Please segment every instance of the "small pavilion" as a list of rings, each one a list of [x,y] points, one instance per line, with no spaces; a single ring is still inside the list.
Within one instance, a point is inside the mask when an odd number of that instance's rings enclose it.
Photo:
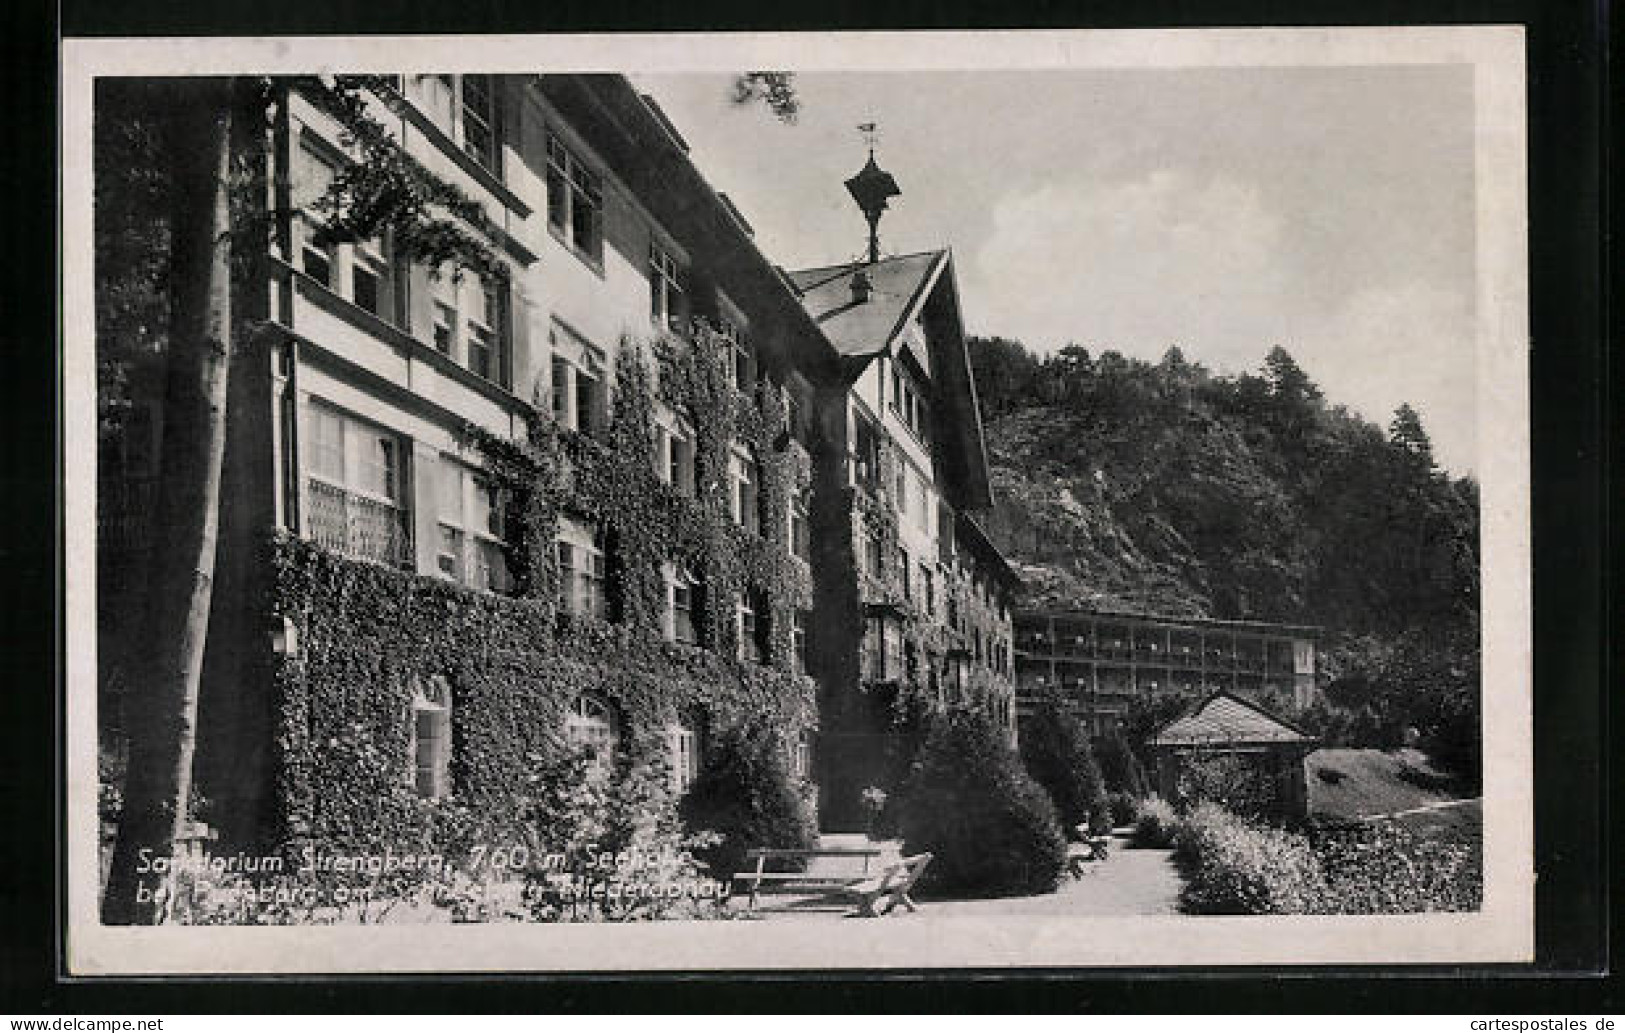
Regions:
[[[1207,697],[1154,734],[1147,743],[1154,755],[1157,792],[1167,800],[1178,802],[1185,794],[1182,777],[1194,762],[1232,756],[1257,770],[1273,789],[1273,812],[1281,818],[1303,818],[1308,813],[1304,758],[1319,743],[1317,738],[1260,706],[1232,693],[1221,691]]]

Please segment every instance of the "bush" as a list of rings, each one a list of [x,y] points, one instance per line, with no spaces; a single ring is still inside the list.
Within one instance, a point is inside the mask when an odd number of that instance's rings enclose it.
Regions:
[[[1124,792],[1113,792],[1108,795],[1108,801],[1113,827],[1118,827],[1136,824],[1141,803],[1140,799]]]
[[[1482,859],[1477,830],[1469,837],[1421,834],[1393,821],[1375,821],[1350,827],[1316,830],[1309,838],[1328,880],[1330,907],[1340,913],[1372,914],[1478,910],[1482,905]]]
[[[1330,910],[1325,874],[1306,837],[1282,830],[1251,825],[1214,803],[1199,803],[1180,821],[1175,839],[1175,855],[1188,880],[1180,901],[1187,911],[1203,914],[1292,914],[1321,913]]]
[[[1110,830],[1111,815],[1100,770],[1083,727],[1058,694],[1051,690],[1039,697],[1029,718],[1023,722],[1019,743],[1021,757],[1029,774],[1049,793],[1062,824],[1069,831],[1081,824],[1096,834]]]
[[[1256,761],[1244,756],[1225,754],[1199,755],[1188,756],[1180,767],[1176,783],[1176,799],[1182,807],[1202,802],[1212,802],[1239,816],[1249,819],[1264,819],[1277,810],[1277,791],[1274,782]]]
[[[923,886],[940,892],[994,895],[1048,892],[1055,888],[1066,860],[1066,845],[1053,804],[1043,789],[1027,775],[1003,731],[980,709],[961,707],[936,717],[905,788],[899,816],[906,853],[930,852],[936,856],[922,879]]]
[[[724,879],[744,867],[746,850],[760,847],[806,849],[815,846],[817,835],[812,815],[790,772],[785,746],[771,729],[734,727],[721,730],[707,746],[700,773],[679,805],[683,824],[693,832],[708,831],[720,837],[714,845],[695,850],[695,857],[707,864],[715,878]]]
[[[1151,848],[1167,848],[1173,846],[1178,818],[1172,805],[1159,797],[1152,796],[1140,801],[1135,819],[1134,840],[1137,846]]]
[[[1149,781],[1143,766],[1120,729],[1116,727],[1102,739],[1097,757],[1107,791],[1125,793],[1135,798],[1146,797],[1150,791]]]

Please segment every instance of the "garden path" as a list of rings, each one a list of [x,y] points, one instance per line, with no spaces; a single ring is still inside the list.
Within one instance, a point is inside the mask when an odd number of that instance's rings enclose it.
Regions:
[[[1057,916],[1130,915],[1177,915],[1178,900],[1183,884],[1169,849],[1131,849],[1128,828],[1115,831],[1107,861],[1090,863],[1080,879],[1065,876],[1055,893],[988,899],[918,899],[921,916],[1030,915]],[[781,898],[759,913],[764,919],[837,917],[852,909],[811,899],[803,901]],[[825,836],[823,846],[852,846],[863,837],[838,837]],[[896,843],[880,843],[889,860],[896,848]]]

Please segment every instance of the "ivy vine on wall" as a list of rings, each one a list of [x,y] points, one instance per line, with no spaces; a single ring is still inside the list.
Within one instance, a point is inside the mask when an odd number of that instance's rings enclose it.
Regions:
[[[460,849],[477,840],[522,835],[515,806],[532,772],[564,755],[567,708],[584,692],[602,696],[619,712],[627,764],[661,760],[665,730],[680,714],[703,713],[710,728],[743,727],[788,743],[816,723],[814,683],[793,671],[792,618],[811,601],[811,573],[788,547],[791,498],[811,481],[808,453],[787,434],[783,389],[765,382],[749,397],[727,380],[727,341],[701,325],[690,341],[622,342],[606,426],[583,434],[534,415],[523,442],[465,429],[505,496],[506,553],[516,596],[477,592],[442,580],[346,559],[289,537],[275,543],[275,614],[293,623],[300,648],[276,667],[278,840],[358,850]],[[559,606],[562,584],[555,540],[567,514],[602,526],[611,556],[607,577],[614,622],[569,615]],[[445,677],[453,696],[452,794],[437,802],[419,798],[413,787],[412,701],[424,679]],[[697,493],[686,497],[657,474],[654,431],[657,396],[696,427]],[[667,563],[705,574],[700,649],[664,639]],[[733,520],[728,463],[737,442],[761,468],[761,534],[752,534]],[[765,598],[771,635],[766,665],[737,660],[735,604],[747,589]]]

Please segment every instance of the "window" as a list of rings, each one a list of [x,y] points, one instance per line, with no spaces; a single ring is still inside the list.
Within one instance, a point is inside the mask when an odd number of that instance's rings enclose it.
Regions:
[[[556,422],[567,427],[570,423],[571,366],[567,361],[555,355],[551,360],[551,409]]]
[[[696,456],[694,443],[686,433],[673,433],[669,440],[669,481],[680,494],[691,497],[694,493],[697,480]]]
[[[912,600],[912,570],[908,553],[903,547],[897,546],[894,562],[898,574],[905,599]]]
[[[739,653],[741,659],[750,659],[760,662],[760,657],[756,652],[757,630],[757,616],[752,595],[747,592],[742,596],[738,605]]]
[[[555,321],[548,337],[553,353],[550,361],[551,405],[553,416],[560,426],[584,432],[590,432],[602,426],[607,416],[601,354],[592,344],[560,322]]]
[[[548,138],[548,160],[547,183],[549,222],[552,228],[577,251],[597,262],[602,259],[602,188],[599,176],[584,167],[576,156],[554,135]]]
[[[678,571],[670,585],[672,621],[671,636],[673,641],[692,645],[698,643],[696,618],[697,612],[697,580],[686,571]]]
[[[433,299],[433,338],[436,349],[482,378],[508,387],[506,328],[504,290],[499,283],[485,281],[472,273],[464,272],[460,279],[442,270],[431,276]]]
[[[934,577],[932,572],[927,564],[921,563],[919,567],[922,598],[927,614],[934,617],[936,613],[936,602]]]
[[[698,729],[698,722],[691,719],[680,719],[668,728],[667,735],[670,760],[673,793],[681,797],[698,777],[702,760],[700,735]]]
[[[880,536],[871,530],[866,532],[864,558],[866,571],[870,576],[878,578],[882,576],[882,544]]]
[[[455,133],[457,87],[456,76],[445,74],[424,74],[413,77],[412,85],[415,103],[429,116],[431,121],[443,128],[449,134]]]
[[[803,729],[798,732],[792,748],[792,761],[791,765],[792,773],[797,779],[805,781],[812,777],[813,767],[813,757],[812,734],[809,730]]]
[[[411,712],[411,747],[413,759],[412,785],[419,798],[442,799],[450,793],[451,715],[451,696],[449,683],[442,677],[436,676],[426,684],[415,684]]]
[[[295,212],[291,226],[294,240],[295,264],[308,276],[377,318],[396,323],[396,294],[386,236],[342,244],[316,242],[326,227],[321,202],[334,184],[338,166],[348,163],[340,152],[317,151],[315,137],[295,149],[292,172],[292,202]]]
[[[597,696],[583,695],[575,699],[566,717],[566,738],[571,745],[587,752],[591,769],[594,774],[604,776],[611,771],[620,739],[617,720],[609,705]]]
[[[496,76],[488,75],[427,74],[412,76],[407,86],[407,96],[435,124],[457,143],[468,157],[494,174],[500,175],[500,116]]]
[[[655,422],[653,426],[653,442],[652,457],[653,471],[657,479],[669,484],[671,472],[670,463],[670,433],[665,426]]]
[[[759,464],[754,459],[742,460],[735,458],[737,468],[734,515],[736,521],[750,533],[758,535],[761,531],[761,518],[759,496],[760,475]]]
[[[680,269],[675,258],[656,244],[652,244],[650,261],[651,321],[658,326],[674,331],[681,331],[684,303]]]
[[[456,460],[444,457],[440,465],[439,540],[437,552],[437,571],[449,580],[483,590],[507,594],[511,587],[503,548],[504,500],[499,488]]]
[[[797,610],[794,615],[792,626],[792,648],[794,672],[800,675],[804,675],[808,672],[807,659],[807,612],[803,610]]]
[[[410,566],[412,559],[408,517],[401,490],[405,449],[400,438],[386,430],[353,418],[314,398],[307,407],[308,431],[306,533],[316,544],[348,556],[398,566]]]
[[[373,239],[356,243],[353,247],[353,259],[351,267],[351,297],[355,304],[375,316],[387,320],[392,318],[391,303],[388,291],[388,266],[383,256],[383,246],[380,240]]]
[[[721,322],[721,335],[729,342],[731,353],[731,363],[729,370],[732,386],[743,392],[749,392],[755,384],[755,372],[754,361],[748,341],[742,329],[724,318]]]
[[[915,380],[912,374],[894,361],[892,368],[892,407],[906,427],[924,444],[930,444],[929,409],[925,392]]]
[[[865,678],[871,681],[884,681],[898,678],[901,673],[901,661],[899,653],[899,634],[891,630],[891,621],[883,615],[871,615],[866,618],[863,651]]]
[[[804,561],[810,562],[810,526],[807,500],[804,493],[798,492],[792,501],[790,508],[790,545],[792,554]]]
[[[878,428],[865,416],[854,412],[852,468],[853,483],[871,490],[878,487],[880,478],[879,463],[880,438]]]
[[[481,284],[473,293],[474,304],[469,316],[467,330],[467,368],[478,376],[488,380],[496,381],[501,379],[494,327],[500,322],[500,303],[496,290],[489,285]]]
[[[496,94],[493,75],[461,75],[462,145],[466,153],[485,168],[494,171],[499,171],[499,154],[496,131],[497,117]]]
[[[591,373],[581,370],[576,370],[574,375],[576,428],[584,432],[594,431],[601,426],[600,387],[599,380]]]
[[[589,617],[602,620],[606,617],[606,598],[605,587],[606,569],[602,533],[595,535],[591,545],[561,541],[557,543],[564,605],[568,612],[579,617]]]
[[[330,289],[335,287],[335,252],[332,245],[317,246],[314,239],[325,226],[325,221],[318,215],[317,204],[327,193],[336,175],[333,165],[307,146],[299,146],[294,155],[291,182],[291,201],[295,211],[293,227],[299,266],[303,272]]]
[[[900,461],[896,465],[894,480],[894,500],[899,514],[906,518],[911,510],[911,495],[910,491],[911,479],[909,471],[906,465]]]
[[[435,347],[443,354],[450,356],[453,350],[457,323],[457,314],[455,306],[437,298],[434,302],[434,317],[433,334]]]

